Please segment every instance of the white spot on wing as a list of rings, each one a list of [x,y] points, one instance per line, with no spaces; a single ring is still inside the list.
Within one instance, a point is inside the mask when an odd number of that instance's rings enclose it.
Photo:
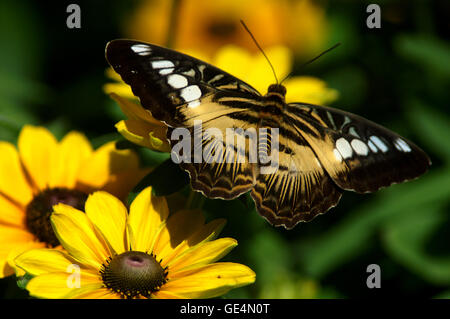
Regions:
[[[206,67],[206,65],[202,65],[204,64],[198,66],[198,70],[199,70],[203,78],[203,72]]]
[[[164,75],[171,74],[174,70],[173,66],[172,68],[165,68],[160,70],[159,73],[160,75]]]
[[[190,70],[182,72],[182,74],[187,75],[185,76],[195,77],[195,71],[194,69],[190,69]]]
[[[356,131],[355,127],[351,126],[349,129],[349,134],[353,135],[354,136],[359,138],[360,137]]]
[[[189,102],[188,105],[189,108],[193,108],[197,107],[201,104],[200,100],[196,100]]]
[[[219,74],[215,76],[209,81],[207,82],[211,84],[214,82],[219,80],[223,78],[224,75],[223,74]]]
[[[369,152],[369,148],[368,147],[365,143],[358,139],[354,139],[351,141],[351,145],[354,151],[359,155],[363,156],[367,156]]]
[[[132,46],[131,47],[132,51],[142,56],[145,56],[151,54],[151,49],[148,45],[142,44],[136,44]]]
[[[335,148],[333,151],[333,153],[335,157],[338,161],[342,162],[343,159],[341,155],[337,149]]]
[[[152,68],[156,69],[169,68],[176,66],[174,64],[174,63],[168,60],[156,60],[158,61],[153,61],[151,62]]]
[[[197,100],[201,97],[202,94],[200,88],[196,85],[191,85],[182,89],[180,95],[185,101],[186,102]]]
[[[341,129],[348,124],[352,122],[351,121],[349,117],[347,116],[345,116],[344,119],[344,121],[342,125],[341,124]]]
[[[335,128],[336,130],[336,126],[333,118],[331,113],[327,111],[326,114],[327,112],[327,116],[334,130]]]
[[[374,143],[376,147],[382,151],[383,153],[387,152],[389,148],[381,140],[381,139],[376,136],[372,135],[369,139]]]
[[[336,148],[341,155],[344,159],[352,157],[353,151],[351,146],[349,142],[344,138],[339,138],[336,142]]]
[[[188,85],[188,81],[187,78],[181,75],[177,74],[170,74],[167,78],[167,83],[174,88],[177,89],[186,87]]]
[[[395,147],[400,151],[405,152],[410,152],[411,150],[410,146],[403,140],[399,138],[394,142]]]
[[[371,151],[375,153],[379,152],[378,151],[378,150],[374,143],[370,140],[368,141],[368,145]]]

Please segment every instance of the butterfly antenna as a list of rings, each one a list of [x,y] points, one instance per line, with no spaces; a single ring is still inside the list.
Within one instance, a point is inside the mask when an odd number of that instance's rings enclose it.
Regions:
[[[299,68],[302,68],[311,63],[315,61],[325,54],[331,51],[341,45],[341,43],[338,43],[334,45],[321,53],[312,59],[300,65]],[[280,82],[280,84],[284,82],[292,73],[291,71],[284,79]]]
[[[257,41],[249,29],[246,25],[243,20],[240,20],[241,23],[245,29],[249,34],[254,42],[265,58],[269,64],[271,68],[275,78],[277,85],[278,83],[278,79],[274,68],[269,59]]]

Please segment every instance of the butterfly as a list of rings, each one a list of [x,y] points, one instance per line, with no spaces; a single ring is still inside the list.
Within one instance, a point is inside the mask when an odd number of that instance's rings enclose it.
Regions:
[[[387,186],[416,178],[426,172],[431,163],[427,154],[410,141],[383,127],[359,116],[333,108],[303,103],[285,103],[286,88],[280,84],[272,84],[264,96],[245,82],[212,65],[182,53],[155,45],[132,40],[119,39],[109,42],[106,47],[106,59],[111,66],[132,89],[144,108],[148,109],[155,118],[169,126],[167,136],[173,148],[175,142],[172,133],[179,128],[183,128],[195,136],[214,128],[226,136],[229,128],[248,130],[264,128],[277,128],[277,168],[272,172],[262,174],[262,163],[250,161],[250,148],[225,146],[225,151],[214,153],[216,161],[183,161],[179,165],[189,173],[192,188],[210,198],[233,199],[249,191],[257,211],[273,225],[292,229],[297,223],[309,221],[337,205],[344,190],[360,193],[372,192]],[[200,135],[201,143],[192,144],[193,148],[200,146],[204,149],[212,149],[217,140],[207,134]],[[273,133],[257,134],[269,149],[275,144]],[[244,135],[241,145],[248,146],[254,142],[251,136]],[[201,130],[195,128],[196,121],[202,121]]]

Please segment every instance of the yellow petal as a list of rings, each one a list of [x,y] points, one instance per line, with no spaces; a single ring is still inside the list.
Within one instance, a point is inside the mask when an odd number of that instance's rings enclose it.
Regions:
[[[176,277],[176,272],[196,267],[200,265],[204,265],[212,263],[218,260],[230,252],[233,248],[237,246],[237,240],[230,238],[221,238],[211,242],[205,242],[201,244],[195,246],[188,250],[183,254],[177,257],[170,262],[169,267],[171,274],[171,278]]]
[[[287,102],[299,102],[323,105],[330,103],[334,101],[338,98],[338,91],[327,87],[325,82],[319,79],[314,77],[304,76],[298,76],[287,79],[284,84],[287,90],[286,99]]]
[[[128,150],[117,150],[113,141],[102,146],[93,153],[83,164],[80,169],[78,180],[81,184],[87,185],[100,190],[108,181],[112,174],[116,174],[131,169],[137,169],[139,166],[139,160],[137,155],[134,151]]]
[[[55,167],[52,169],[55,171],[54,178],[51,182],[51,187],[64,187],[72,189],[75,187],[78,173],[83,162],[92,154],[93,150],[91,144],[83,134],[76,132],[70,132],[64,137],[59,145],[59,156],[55,160]]]
[[[103,235],[106,240],[113,249],[116,254],[120,254],[126,251],[127,246],[125,240],[125,229],[127,214],[127,209],[120,200],[108,193],[99,191],[89,196],[86,202],[85,207],[86,214],[91,221]]]
[[[181,299],[185,298],[169,291],[160,290],[152,294],[152,297],[158,299]]]
[[[80,288],[74,287],[72,283],[72,280],[76,274],[65,272],[57,272],[53,273],[48,273],[40,275],[31,279],[25,288],[30,292],[30,295],[35,297],[52,299],[55,298],[61,299],[68,295],[72,294],[82,287],[88,285],[90,288],[95,289],[100,286],[99,278],[91,275],[87,275],[81,272],[79,278]]]
[[[26,230],[15,227],[0,225],[0,278],[13,274],[14,270],[9,263],[9,260],[15,257],[16,255],[12,256],[15,252],[20,253],[31,245],[33,245],[35,239],[33,235],[26,231]]]
[[[0,224],[12,225],[16,227],[23,227],[24,223],[25,213],[24,208],[20,207],[0,194]]]
[[[168,141],[166,137],[167,127],[155,126],[146,122],[141,120],[130,119],[128,120],[118,122],[115,126],[118,131],[122,136],[128,140],[133,143],[150,149],[159,151],[164,152],[170,152],[170,146]]]
[[[103,91],[106,93],[115,93],[128,98],[136,98],[133,93],[130,86],[127,85],[123,82],[119,83],[107,83],[103,85]]]
[[[169,280],[161,289],[161,291],[167,291],[176,294],[185,298],[211,298],[219,296],[226,293],[231,289],[250,284],[255,281],[255,273],[248,267],[240,264],[224,262],[222,263],[217,263],[178,273],[177,278]]]
[[[21,132],[18,139],[18,147],[21,160],[35,184],[40,190],[47,188],[55,177],[53,167],[55,167],[55,158],[57,158],[58,151],[56,138],[44,127],[37,127],[26,125]]]
[[[260,52],[252,61],[252,67],[248,74],[242,78],[264,95],[267,92],[268,86],[276,82],[276,80],[271,68],[264,56]],[[293,57],[291,52],[286,46],[273,46],[275,47],[270,47],[265,50],[268,57],[276,73],[278,81],[281,81],[288,73],[291,69]]]
[[[16,257],[14,261],[17,266],[21,268],[28,273],[34,276],[52,272],[62,272],[67,271],[69,266],[75,263],[73,259],[64,252],[59,250],[42,248],[43,249],[32,249],[25,252]]]
[[[7,260],[8,265],[13,269],[16,275],[19,276],[23,276],[25,273],[25,271],[17,266],[15,262],[16,257],[20,255],[26,251],[33,249],[38,249],[46,247],[46,243],[37,241],[28,241],[30,242],[25,242],[21,243],[17,242],[15,243],[14,247],[12,247],[8,255]]]
[[[106,241],[90,221],[86,214],[70,206],[62,204],[58,204],[53,207],[54,211],[51,217],[51,219],[55,233],[63,247],[68,251],[70,255],[84,265],[89,266],[95,269],[100,269],[102,263],[111,255],[111,251]]]
[[[247,82],[246,77],[248,77],[248,73],[251,68],[253,56],[246,50],[234,45],[228,45],[221,48],[217,53],[214,58],[213,64],[219,68]],[[248,84],[252,85],[251,83]]]
[[[226,219],[215,219],[207,224],[202,226],[199,230],[191,235],[187,240],[189,246],[193,246],[204,241],[207,241],[215,239],[219,235],[226,223]]]
[[[173,260],[177,259],[182,256],[193,247],[203,242],[209,241],[215,239],[218,235],[224,226],[226,222],[224,219],[216,219],[205,225],[198,227],[196,231],[192,232],[189,236],[174,248],[170,249],[167,247],[158,257],[163,258],[162,265],[164,267],[172,264]]]
[[[19,155],[14,145],[6,142],[0,142],[0,192],[6,195],[24,206],[30,202],[33,196],[32,189],[27,180],[21,166]]]
[[[182,210],[169,217],[165,228],[160,233],[154,245],[153,253],[164,260],[174,252],[175,248],[192,234],[199,230],[204,225],[204,217],[201,211],[195,210]]]
[[[125,200],[131,191],[143,177],[150,173],[151,169],[130,169],[126,171],[121,173],[111,175],[108,180],[101,189],[113,195],[122,200]]]
[[[165,126],[165,124],[153,118],[150,112],[142,107],[141,105],[119,95],[111,92],[110,97],[116,101],[120,107],[122,111],[127,117],[128,119],[141,120],[153,124],[161,126]]]
[[[115,293],[107,288],[104,288],[102,283],[96,284],[98,285],[93,284],[87,287],[83,287],[76,290],[74,289],[72,293],[64,296],[65,298],[76,299],[120,299],[121,297],[119,294]]]
[[[276,82],[271,68],[263,54],[259,52],[255,55],[250,54],[249,51],[233,45],[229,45],[221,48],[217,53],[214,59],[214,65],[245,81],[263,94],[267,91],[268,86]],[[264,49],[266,54],[274,68],[279,81],[288,74],[291,68],[293,59],[292,54],[288,48],[284,46],[275,46]]]
[[[105,75],[109,78],[116,81],[122,81],[121,76],[116,72],[115,71],[112,67],[108,67],[105,71]]]
[[[151,191],[152,191],[151,187],[147,187],[135,198],[131,205],[128,223],[134,235],[135,239],[133,250],[147,252],[151,252],[153,249],[153,245],[156,239],[156,235],[160,230],[162,223],[167,219],[169,212],[168,206],[165,197],[152,196]]]

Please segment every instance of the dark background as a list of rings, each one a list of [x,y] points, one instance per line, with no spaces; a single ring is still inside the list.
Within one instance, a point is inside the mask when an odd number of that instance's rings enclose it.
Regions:
[[[421,146],[431,157],[433,166],[427,174],[416,181],[391,187],[370,195],[345,193],[338,207],[309,223],[299,225],[291,231],[272,227],[257,215],[249,199],[231,201],[206,200],[203,208],[208,218],[225,217],[229,221],[222,235],[235,237],[241,244],[225,259],[246,264],[256,271],[257,280],[254,285],[234,290],[225,297],[234,298],[313,298],[418,297],[423,298],[450,297],[450,216],[449,212],[450,184],[450,123],[449,116],[450,84],[449,1],[378,1],[382,11],[382,29],[368,29],[365,23],[367,1],[321,1],[331,25],[328,44],[343,43],[340,47],[302,70],[302,74],[312,75],[324,79],[329,86],[338,90],[341,96],[332,106],[356,113],[392,129]],[[105,76],[104,46],[109,40],[123,36],[121,29],[124,20],[138,5],[140,1],[78,1],[82,11],[81,29],[67,29],[66,24],[68,1],[0,1],[0,8],[0,126],[0,138],[14,143],[23,124],[45,125],[59,138],[72,129],[85,133],[95,146],[120,137],[113,125],[124,116],[102,89],[102,85],[108,81]],[[0,280],[0,295],[4,298],[27,297],[26,293],[17,287],[14,278]],[[366,284],[368,264],[380,264],[382,276],[381,289],[368,289]],[[153,160],[153,152],[142,151],[143,163]]]

